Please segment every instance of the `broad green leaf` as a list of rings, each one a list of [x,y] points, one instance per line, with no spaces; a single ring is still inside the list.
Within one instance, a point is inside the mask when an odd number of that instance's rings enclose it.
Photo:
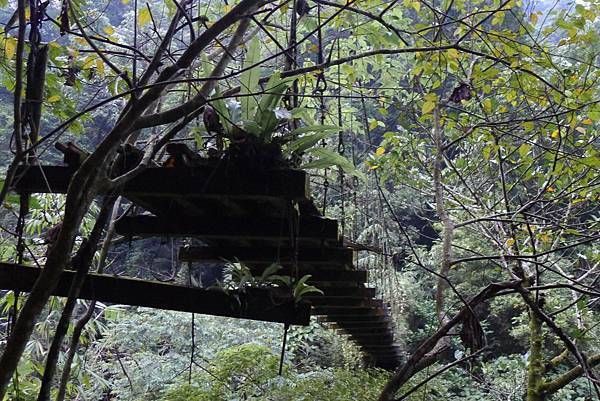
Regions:
[[[309,149],[317,144],[322,140],[330,136],[335,132],[340,130],[337,126],[333,126],[333,129],[327,128],[320,130],[315,129],[314,131],[319,131],[314,134],[310,135],[305,135],[295,140],[288,144],[286,148],[286,152],[289,153],[296,152],[301,153],[305,152]],[[329,127],[327,126],[321,126],[324,127]]]
[[[349,160],[332,150],[326,148],[322,148],[313,148],[309,150],[310,154],[317,158],[317,159],[302,166],[303,169],[324,168],[334,166],[338,166],[346,173],[354,176],[362,180],[366,180],[366,176],[352,164]]]
[[[303,127],[295,129],[291,134],[294,135],[300,135],[311,132],[332,131],[339,131],[340,129],[338,126],[334,125],[323,125],[318,124],[314,125],[310,125]]]
[[[243,72],[240,79],[240,84],[241,88],[240,93],[242,95],[240,101],[241,105],[242,119],[249,120],[254,116],[254,112],[258,105],[257,99],[249,94],[254,93],[257,89],[260,76],[260,67],[258,66],[252,68],[248,68],[257,63],[260,59],[260,42],[258,38],[254,38],[250,43],[248,49],[243,65],[243,69],[248,69]]]
[[[262,95],[258,109],[255,116],[255,120],[259,125],[263,127],[263,136],[270,136],[276,127],[279,120],[274,111],[278,105],[285,91],[286,91],[293,80],[293,78],[289,78],[281,79],[279,73],[275,73],[268,81],[265,88],[265,94]]]
[[[214,95],[215,99],[211,100],[210,103],[219,116],[222,124],[226,131],[229,132],[231,131],[231,118],[227,107],[224,101],[221,97],[220,89],[217,87]]]

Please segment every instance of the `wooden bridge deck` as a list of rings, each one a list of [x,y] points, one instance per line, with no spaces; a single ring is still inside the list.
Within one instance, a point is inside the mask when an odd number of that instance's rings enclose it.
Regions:
[[[375,297],[375,289],[368,286],[368,275],[366,271],[356,269],[353,262],[354,250],[343,246],[336,221],[322,217],[310,198],[307,173],[298,170],[242,171],[226,165],[211,167],[155,167],[147,169],[124,185],[120,194],[147,211],[142,214],[121,217],[116,224],[118,234],[133,237],[156,236],[195,237],[203,246],[183,247],[179,253],[180,260],[191,263],[203,263],[219,261],[238,261],[244,263],[258,277],[270,263],[279,263],[284,269],[277,273],[300,278],[307,273],[311,276],[309,282],[323,291],[323,295],[312,294],[305,299],[312,304],[310,312],[329,324],[341,334],[348,335],[379,368],[394,369],[400,361],[400,350],[394,343],[394,327],[386,304]],[[227,294],[208,290],[140,280],[89,274],[81,298],[96,297],[102,301],[225,316],[307,325],[309,310],[304,304],[278,303],[265,289],[252,289],[252,293],[241,294],[243,307],[233,303]],[[57,166],[33,166],[19,171],[13,186],[21,193],[66,193],[74,168]],[[37,269],[0,264],[0,287],[26,290],[33,285]],[[74,273],[66,271],[55,295],[63,295]]]

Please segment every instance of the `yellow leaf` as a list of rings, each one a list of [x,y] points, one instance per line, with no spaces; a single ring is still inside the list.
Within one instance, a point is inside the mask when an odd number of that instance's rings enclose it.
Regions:
[[[587,133],[586,132],[586,129],[582,127],[578,126],[580,127],[576,127],[575,130],[583,134]]]
[[[536,25],[538,20],[538,16],[537,13],[532,13],[529,18],[531,23],[534,25]]]
[[[372,119],[369,124],[369,130],[373,130],[377,128],[378,124],[378,121],[374,119]]]
[[[141,28],[142,27],[151,21],[151,15],[149,10],[146,6],[140,10],[140,11],[138,15],[138,24]]]
[[[547,243],[551,241],[551,239],[550,235],[546,234],[541,234],[540,237],[541,241],[545,243]]]
[[[376,149],[375,154],[377,156],[382,156],[385,152],[385,148],[381,146]]]
[[[488,98],[483,101],[483,105],[484,109],[487,113],[491,113],[492,111],[492,100]]]
[[[80,38],[78,37],[74,39],[77,43],[84,46],[87,45],[87,41],[83,38]]]
[[[128,4],[130,3],[130,0],[121,0],[123,4],[127,5]]]
[[[447,55],[449,59],[454,60],[458,58],[459,54],[457,50],[455,49],[450,49],[447,51]]]
[[[10,60],[13,58],[16,52],[17,44],[17,39],[13,37],[8,37],[5,42],[5,54],[7,59]]]
[[[551,134],[551,137],[555,139],[559,137],[560,135],[560,133],[558,129],[554,130]]]
[[[422,106],[422,112],[423,114],[427,114],[434,110],[436,106],[436,104],[435,102],[427,101],[428,102],[424,102]]]
[[[585,119],[582,122],[582,124],[589,125],[593,124],[593,120],[589,118]]]
[[[83,65],[83,69],[88,69],[94,65],[95,63],[95,58],[92,56],[90,56],[86,58]]]
[[[419,10],[420,12],[421,5],[419,1],[413,1],[412,4],[412,6],[418,14]]]
[[[549,187],[546,189],[547,192],[551,192],[549,193],[555,192],[555,189],[553,187]]]
[[[506,246],[509,247],[513,246],[515,242],[515,240],[511,238],[510,238],[506,240]]]
[[[101,59],[97,59],[96,62],[96,67],[98,72],[100,76],[104,76],[105,72],[104,63]]]
[[[112,26],[108,25],[103,28],[103,31],[109,36],[114,34],[115,32],[114,28]]]
[[[57,102],[61,100],[61,96],[59,95],[53,95],[46,100],[50,103],[52,103]]]
[[[317,53],[318,51],[318,45],[314,44],[309,47],[309,51],[314,52],[312,53]]]

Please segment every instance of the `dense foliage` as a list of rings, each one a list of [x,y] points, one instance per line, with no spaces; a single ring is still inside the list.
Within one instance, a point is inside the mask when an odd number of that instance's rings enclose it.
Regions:
[[[43,277],[29,295],[0,290],[0,399],[5,400],[186,400],[561,400],[591,400],[600,398],[600,247],[600,155],[598,131],[600,124],[600,3],[596,0],[575,1],[467,0],[319,0],[214,2],[102,0],[28,1],[0,1],[0,102],[0,167],[5,178],[0,181],[0,261],[45,265]],[[396,325],[394,334],[405,359],[395,372],[377,371],[343,335],[314,321],[307,327],[291,327],[279,375],[283,328],[277,325],[81,301],[69,312],[64,299],[47,296],[60,272],[91,245],[95,251],[84,266],[104,273],[188,284],[240,285],[216,266],[180,266],[175,251],[192,239],[117,237],[102,216],[113,205],[100,195],[123,184],[131,174],[110,175],[120,144],[131,144],[146,153],[137,170],[152,163],[168,165],[162,146],[169,141],[186,143],[201,156],[232,160],[244,169],[297,168],[309,170],[315,204],[340,221],[348,244],[357,248],[357,267],[369,270],[369,281],[390,306]],[[66,195],[31,195],[23,233],[23,247],[18,246],[19,216],[24,216],[24,204],[11,186],[18,164],[61,163],[52,143],[72,141],[92,155],[82,161]],[[56,334],[62,312],[69,322],[63,339]],[[130,205],[121,199],[114,206],[115,217]],[[46,237],[58,223],[63,224],[50,245]],[[44,64],[45,78],[35,74],[35,62]],[[53,360],[48,353],[54,338],[59,343]]]

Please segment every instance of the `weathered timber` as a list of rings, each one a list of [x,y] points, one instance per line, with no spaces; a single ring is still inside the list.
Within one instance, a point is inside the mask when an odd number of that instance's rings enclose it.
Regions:
[[[393,329],[394,326],[391,321],[376,322],[364,321],[344,321],[340,322],[329,322],[334,323],[334,327],[338,328],[351,329],[355,328],[376,329]]]
[[[390,327],[378,327],[380,328],[374,327],[376,328],[356,328],[336,329],[337,333],[344,335],[350,335],[358,337],[364,336],[385,335],[394,335],[394,330]]]
[[[305,296],[307,297],[303,297],[313,305],[322,306],[347,306],[370,307],[378,307],[382,306],[382,301],[378,299],[360,298],[342,297],[326,296],[320,295]]]
[[[378,344],[391,344],[394,340],[394,335],[390,332],[379,332],[375,333],[365,333],[361,334],[353,333],[343,333],[348,336],[354,340],[363,344],[367,344],[371,343]]]
[[[375,297],[376,293],[376,289],[362,286],[357,288],[355,287],[339,287],[321,288],[325,296],[338,297],[345,297],[362,299]]]
[[[247,263],[271,263],[276,262],[283,265],[292,264],[295,256],[295,249],[287,247],[264,247],[260,248],[254,247],[227,247],[190,246],[186,247],[182,247],[179,252],[179,259],[182,261],[206,261],[229,260],[238,260]],[[324,247],[314,248],[299,247],[298,251],[297,260],[298,264],[331,265],[352,265],[353,261],[353,250],[346,248],[328,248]]]
[[[126,236],[195,236],[205,239],[229,239],[233,238],[246,239],[274,239],[289,240],[289,221],[285,219],[265,218],[249,218],[243,219],[214,216],[198,217],[183,216],[161,217],[149,215],[140,215],[138,216],[125,216],[116,221],[115,228],[117,233]],[[299,237],[323,240],[337,241],[337,221],[318,217],[300,217],[299,230]]]
[[[297,271],[294,268],[287,266],[276,271],[276,274],[295,277],[297,272],[299,278],[310,274],[309,282],[342,282],[363,283],[367,282],[367,271],[363,270],[327,270],[316,268],[311,268],[299,267]],[[253,275],[260,276],[264,271],[266,267],[247,266],[250,271]]]
[[[81,164],[90,154],[89,152],[81,148],[74,143],[70,141],[66,143],[56,142],[54,147],[63,154],[63,161],[67,166],[75,168],[80,166]]]
[[[379,344],[375,343],[363,344],[359,342],[356,342],[361,349],[372,351],[375,353],[378,351],[392,354],[396,353],[400,354],[400,349],[396,346],[391,343],[381,343]]]
[[[136,279],[94,274],[88,274],[80,294],[80,299],[96,299],[102,302],[155,308],[220,316],[303,325],[308,325],[310,318],[310,306],[306,303],[296,304],[292,301],[274,299],[273,293],[263,289],[250,289],[234,294],[229,294],[216,290],[210,290]],[[40,269],[28,266],[0,263],[0,288],[29,292],[40,274]],[[63,272],[53,295],[66,297],[75,272],[67,270]]]
[[[143,171],[124,185],[121,194],[126,197],[130,196],[139,197],[164,196],[183,197],[226,196],[247,198],[258,197],[278,197],[297,200],[305,200],[310,198],[308,186],[308,177],[305,171],[289,169],[246,173],[240,171],[203,166],[196,167],[177,167],[171,168],[151,167]],[[73,167],[55,166],[22,166],[17,172],[13,185],[18,191],[26,193],[66,193],[71,178],[75,171]]]
[[[330,321],[342,324],[358,322],[367,322],[371,323],[378,322],[387,323],[391,323],[390,317],[386,316],[382,316],[366,314],[344,315],[346,314],[327,314],[326,317],[328,321]]]
[[[379,334],[375,335],[361,335],[363,336],[355,335],[351,335],[352,340],[357,343],[364,346],[375,345],[377,346],[382,345],[392,345],[394,341],[394,337],[391,335],[384,335]]]
[[[329,306],[313,305],[313,313],[315,314],[333,316],[331,315],[348,316],[355,316],[359,315],[364,316],[366,315],[371,316],[387,316],[387,312],[384,310],[376,307],[354,306]]]

